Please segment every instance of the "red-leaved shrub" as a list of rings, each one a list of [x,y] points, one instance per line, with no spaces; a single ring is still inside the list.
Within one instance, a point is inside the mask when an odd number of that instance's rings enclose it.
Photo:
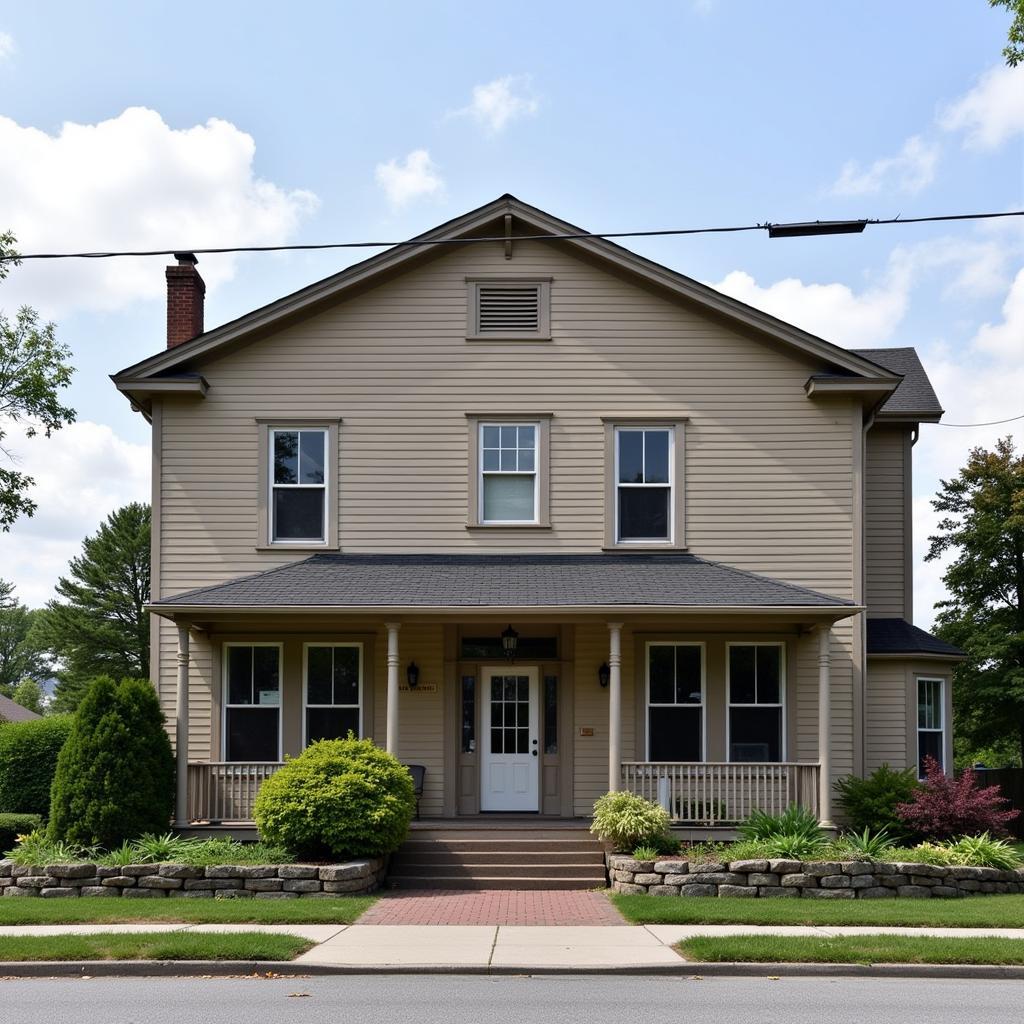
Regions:
[[[957,778],[948,777],[934,757],[926,757],[924,761],[926,778],[910,801],[896,805],[896,812],[900,819],[913,830],[928,839],[942,840],[965,836],[975,836],[987,831],[992,836],[1005,837],[1008,833],[1005,825],[1021,813],[1017,810],[1004,808],[1010,802],[1002,796],[998,786],[979,787],[973,770],[967,769]]]

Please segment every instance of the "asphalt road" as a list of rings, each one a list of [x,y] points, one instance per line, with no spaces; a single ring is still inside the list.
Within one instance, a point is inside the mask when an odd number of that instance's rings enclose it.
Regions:
[[[664,1024],[861,1024],[873,1020],[889,1024],[1000,1024],[1024,1020],[1024,983],[1007,981],[765,978],[524,977],[404,976],[250,979],[176,979],[0,980],[0,1024],[319,1024],[386,1024]]]

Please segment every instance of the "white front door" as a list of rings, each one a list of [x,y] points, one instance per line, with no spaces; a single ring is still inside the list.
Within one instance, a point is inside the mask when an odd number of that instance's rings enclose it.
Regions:
[[[483,669],[483,705],[480,807],[482,811],[518,811],[535,812],[539,810],[539,673],[536,667],[503,666]]]

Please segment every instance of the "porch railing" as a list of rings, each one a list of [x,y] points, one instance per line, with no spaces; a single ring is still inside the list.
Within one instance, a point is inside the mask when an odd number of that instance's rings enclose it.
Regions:
[[[188,764],[188,819],[192,822],[251,822],[255,816],[253,811],[256,795],[262,783],[281,767],[282,762],[206,762]]]
[[[814,763],[730,763],[716,762],[681,763],[625,762],[621,765],[623,788],[659,804],[667,810],[674,822],[707,826],[732,825],[745,819],[755,809],[779,814],[791,804],[800,804],[817,815],[819,811],[818,785],[820,766]]]

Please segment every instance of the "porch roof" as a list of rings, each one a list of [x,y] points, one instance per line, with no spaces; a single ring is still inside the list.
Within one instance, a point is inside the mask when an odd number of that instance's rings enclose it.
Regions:
[[[254,575],[194,590],[150,604],[150,610],[168,617],[183,616],[191,612],[393,610],[423,611],[443,609],[518,609],[775,611],[800,610],[842,619],[860,609],[854,602],[687,554],[497,555],[339,554],[323,553]]]

